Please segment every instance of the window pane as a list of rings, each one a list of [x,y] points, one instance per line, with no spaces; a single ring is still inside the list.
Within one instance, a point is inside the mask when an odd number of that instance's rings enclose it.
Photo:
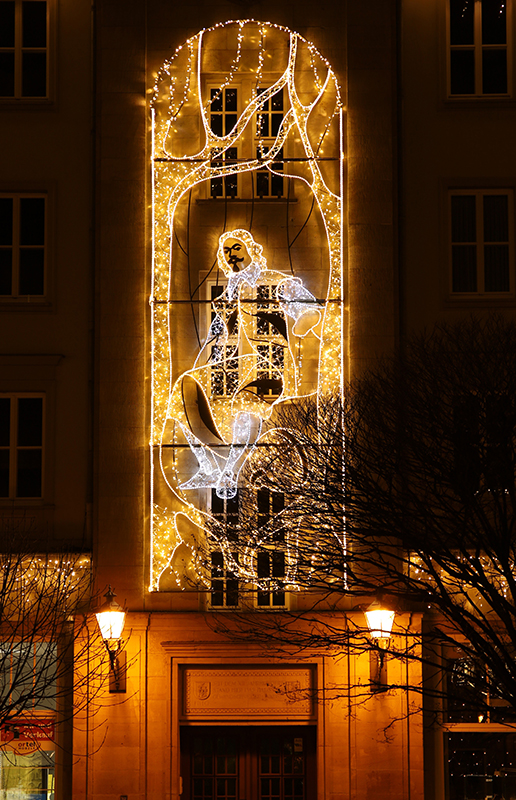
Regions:
[[[24,52],[22,55],[22,97],[46,97],[46,52]]]
[[[19,295],[44,295],[44,250],[39,248],[30,250],[20,249],[20,256],[19,281]]]
[[[10,296],[12,293],[12,250],[0,249],[0,296]]]
[[[452,195],[451,200],[451,231],[453,243],[464,242],[476,242],[476,199],[474,195]]]
[[[283,114],[276,113],[271,115],[272,119],[271,120],[271,136],[277,136],[283,119]]]
[[[482,85],[484,94],[502,94],[507,93],[507,54],[505,49],[501,50],[484,50],[482,61]]]
[[[237,111],[237,89],[225,89],[225,97],[226,111]]]
[[[16,496],[20,498],[23,497],[41,497],[42,475],[42,453],[40,448],[36,450],[18,450],[17,459],[17,483]]]
[[[43,402],[42,398],[19,398],[18,403],[18,435],[17,442],[18,446],[42,446],[42,420]]]
[[[5,97],[14,97],[14,53],[0,53],[0,96]]]
[[[20,245],[26,245],[31,246],[44,245],[45,241],[45,198],[21,198],[20,203]]]
[[[271,107],[272,111],[283,111],[283,90],[281,89],[272,97],[271,102]]]
[[[509,249],[508,245],[484,245],[484,252],[485,292],[507,292],[510,290],[509,269]]]
[[[22,4],[22,47],[46,47],[46,2],[35,0],[25,0]]]
[[[15,39],[15,3],[11,0],[2,0],[0,3],[0,47],[14,47]]]
[[[211,114],[210,122],[210,126],[213,133],[218,136],[222,136],[222,124],[223,114]]]
[[[450,0],[450,44],[457,45],[473,44],[474,40],[474,4],[473,0]]]
[[[475,94],[474,52],[471,50],[452,50],[450,56],[451,80],[451,95],[466,94]]]
[[[268,196],[269,192],[269,172],[264,172],[258,171],[256,174],[256,192],[259,197]]]
[[[222,94],[216,89],[212,89],[210,93],[211,103],[211,112],[222,112],[223,108],[222,101]]]
[[[0,450],[0,497],[4,498],[9,496],[9,450]]]
[[[507,242],[509,238],[508,205],[508,195],[485,195],[483,199],[484,242]]]
[[[235,126],[237,122],[237,114],[225,114],[225,135],[229,134]]]
[[[7,246],[12,245],[13,237],[13,198],[0,198],[0,245]]]
[[[506,3],[501,0],[482,0],[482,44],[506,44]]]
[[[467,245],[463,246],[452,246],[452,292],[473,292],[477,291],[477,270],[476,245]]]
[[[9,397],[0,398],[0,446],[9,446],[10,442],[10,418],[11,400]]]
[[[269,118],[268,114],[259,114],[257,121],[257,136],[268,137],[269,135]]]

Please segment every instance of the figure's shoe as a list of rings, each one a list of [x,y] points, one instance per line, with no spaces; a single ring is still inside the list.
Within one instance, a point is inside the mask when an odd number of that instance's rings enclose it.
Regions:
[[[231,499],[235,497],[238,489],[236,475],[231,471],[225,471],[221,474],[216,486],[216,496],[222,499]]]
[[[177,487],[182,490],[186,490],[206,488],[217,486],[220,478],[220,470],[212,470],[210,473],[201,469],[191,478]]]

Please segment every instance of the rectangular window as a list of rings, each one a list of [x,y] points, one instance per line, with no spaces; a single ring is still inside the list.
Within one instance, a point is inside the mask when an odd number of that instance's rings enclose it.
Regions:
[[[286,569],[285,534],[281,521],[278,517],[284,509],[284,495],[264,488],[257,491],[257,527],[264,530],[264,542],[267,542],[257,554],[257,575],[259,586],[257,593],[257,606],[262,607],[285,607],[285,592],[284,588]]]
[[[508,37],[510,26],[508,22],[511,9],[511,0],[448,0],[449,71],[448,95],[452,97],[482,97],[505,96],[510,95],[509,78],[509,65],[510,57]]]
[[[49,30],[47,0],[0,0],[0,97],[6,99],[40,99],[48,97],[48,36]]]
[[[514,468],[512,456],[512,446],[513,432],[516,425],[516,411],[513,398],[504,393],[496,394],[492,393],[482,397],[474,394],[467,394],[456,398],[454,404],[454,460],[457,490],[461,496],[473,494],[479,490],[480,486],[494,493],[507,490],[514,485]]]
[[[514,248],[513,193],[508,190],[458,190],[450,193],[450,228],[451,288],[452,294],[487,295],[506,295],[514,291]]]
[[[444,762],[447,768],[447,799],[452,800],[467,800],[481,798],[513,798],[516,794],[516,773],[514,767],[516,760],[516,734],[484,730],[477,732],[458,731],[444,734]]]
[[[234,564],[238,564],[238,553],[234,552],[227,558],[221,550],[212,550],[211,555],[211,593],[210,602],[212,607],[236,607],[239,603],[239,585],[238,576],[230,562],[233,558]],[[238,492],[234,498],[218,498],[215,489],[211,489],[211,512],[217,524],[221,526],[226,540],[238,543],[239,539],[239,522],[240,500]]]
[[[10,499],[41,498],[43,485],[44,401],[43,396],[17,395],[0,395],[0,498]]]
[[[17,194],[13,195],[0,195],[0,298],[43,297],[45,293],[46,235],[46,195],[37,195]]]
[[[234,87],[228,87],[221,89],[210,89],[209,119],[211,131],[221,138],[231,133],[238,120],[238,90]],[[238,197],[238,181],[236,172],[223,176],[212,178],[210,184],[211,198]],[[238,147],[229,147],[225,149],[215,149],[212,153],[211,166],[222,167],[238,163]]]
[[[278,310],[278,303],[276,299],[277,286],[273,285],[258,285],[256,291],[257,304],[256,309],[256,333],[257,341],[256,348],[258,355],[256,371],[256,378],[260,381],[259,392],[262,397],[276,397],[280,395],[283,387],[283,376],[285,365],[285,349],[287,345],[287,336],[285,320],[282,314]]]

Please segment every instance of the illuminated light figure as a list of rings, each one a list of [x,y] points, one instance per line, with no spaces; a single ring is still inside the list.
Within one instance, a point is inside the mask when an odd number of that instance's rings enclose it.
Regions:
[[[344,276],[346,245],[346,221],[344,151],[345,112],[336,75],[314,45],[295,32],[277,24],[250,20],[229,20],[199,31],[166,60],[157,74],[152,99],[152,214],[153,218],[151,312],[152,327],[150,461],[150,591],[185,588],[206,573],[199,556],[199,539],[214,526],[212,515],[199,491],[186,489],[189,479],[206,473],[206,482],[216,489],[227,464],[231,442],[235,453],[246,451],[247,432],[251,427],[248,447],[255,446],[258,422],[266,420],[279,396],[273,388],[263,395],[264,416],[257,415],[258,389],[237,395],[239,405],[230,401],[235,394],[236,369],[232,371],[230,355],[235,335],[228,336],[225,352],[205,370],[206,392],[179,363],[185,329],[177,327],[185,299],[178,269],[181,261],[181,232],[188,229],[189,208],[208,197],[214,181],[230,179],[240,199],[251,197],[258,173],[276,174],[277,162],[284,163],[280,174],[288,188],[286,200],[298,201],[298,221],[305,206],[308,218],[318,218],[324,231],[321,263],[328,277],[316,282],[318,296],[325,299],[316,338],[311,334],[300,340],[296,364],[291,364],[289,347],[282,347],[286,359],[281,369],[269,371],[270,381],[282,377],[281,398],[296,396],[296,381],[301,395],[315,390],[321,398],[328,391],[342,390],[347,345]],[[215,105],[224,92],[236,86],[240,93],[235,126],[216,132],[211,125]],[[284,117],[275,136],[264,137],[257,123],[279,91],[283,95]],[[293,310],[296,302],[302,309],[308,303],[302,283],[284,284],[282,296],[271,298]],[[195,425],[201,405],[214,409],[222,440]],[[251,553],[247,572],[243,561],[231,568],[252,582],[254,557]],[[196,361],[199,370],[208,365],[209,347]],[[177,389],[183,373],[182,385],[194,392],[183,399]],[[282,310],[291,336],[295,325],[292,315]],[[233,282],[238,291],[237,305],[248,307],[242,295],[243,287]],[[241,217],[233,212],[234,227],[246,226]],[[271,354],[281,337],[273,336],[268,348]],[[287,226],[288,253],[298,235],[289,238]],[[214,385],[208,383],[209,368],[213,367]],[[220,327],[218,344],[221,348],[225,330]],[[216,233],[209,224],[207,242]],[[230,541],[224,555],[231,559]],[[262,371],[255,353],[256,372]],[[233,474],[243,465],[236,460]],[[224,480],[234,480],[228,470]]]
[[[198,463],[198,470],[191,478],[177,485],[181,491],[214,487],[219,497],[230,498],[236,495],[239,472],[256,445],[264,420],[269,419],[276,403],[288,397],[298,396],[299,375],[293,348],[295,339],[317,334],[322,315],[316,299],[303,285],[300,279],[291,277],[280,271],[268,269],[262,246],[256,242],[248,231],[239,229],[221,234],[217,255],[218,266],[227,278],[227,286],[212,303],[213,317],[208,334],[193,367],[179,378],[172,390],[167,417],[177,424]],[[185,396],[185,380],[190,380],[195,386],[202,425],[226,447],[227,455],[216,451],[202,440],[189,416]],[[272,351],[263,330],[274,332],[275,340]],[[259,287],[266,287],[269,295],[265,304],[259,294]]]

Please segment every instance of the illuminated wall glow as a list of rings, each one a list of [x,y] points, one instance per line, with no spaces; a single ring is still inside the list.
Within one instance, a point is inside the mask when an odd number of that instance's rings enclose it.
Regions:
[[[162,589],[166,573],[167,588],[185,587],[185,578],[203,575],[195,542],[207,523],[206,489],[215,489],[219,497],[231,497],[235,493],[239,471],[261,436],[263,423],[271,418],[275,404],[311,391],[322,393],[343,386],[343,310],[342,103],[336,78],[328,62],[302,37],[280,26],[248,20],[232,21],[202,31],[179,48],[171,59],[164,63],[156,78],[152,100],[153,236],[152,337],[151,510],[151,591]],[[242,220],[257,171],[281,176],[299,195],[300,208],[312,198],[307,221],[315,204],[322,227],[327,265],[324,297],[312,289],[310,274],[295,275],[293,267],[276,269],[282,250],[275,244],[266,244],[267,234],[251,231],[254,209],[249,220]],[[194,237],[200,238],[214,265],[206,273],[220,285],[216,297],[200,297],[206,275],[192,292],[190,260]],[[240,101],[229,130],[215,130],[212,113],[225,90],[237,86]],[[285,101],[278,130],[265,136],[257,119],[268,110],[281,90]],[[209,199],[214,180],[232,176],[239,200]],[[315,351],[318,368],[310,388],[304,375],[304,360]],[[250,578],[253,574],[253,553],[238,571]],[[235,267],[231,262],[235,242],[246,261]],[[214,207],[225,208],[222,225],[212,222]],[[203,335],[199,333],[202,315],[211,310],[211,320]],[[195,330],[200,344],[194,353],[186,331]],[[190,229],[192,203],[200,220],[192,236]],[[226,225],[228,212],[239,218],[237,226]],[[257,324],[270,331],[269,337],[257,337]],[[286,549],[295,548],[293,532]]]

